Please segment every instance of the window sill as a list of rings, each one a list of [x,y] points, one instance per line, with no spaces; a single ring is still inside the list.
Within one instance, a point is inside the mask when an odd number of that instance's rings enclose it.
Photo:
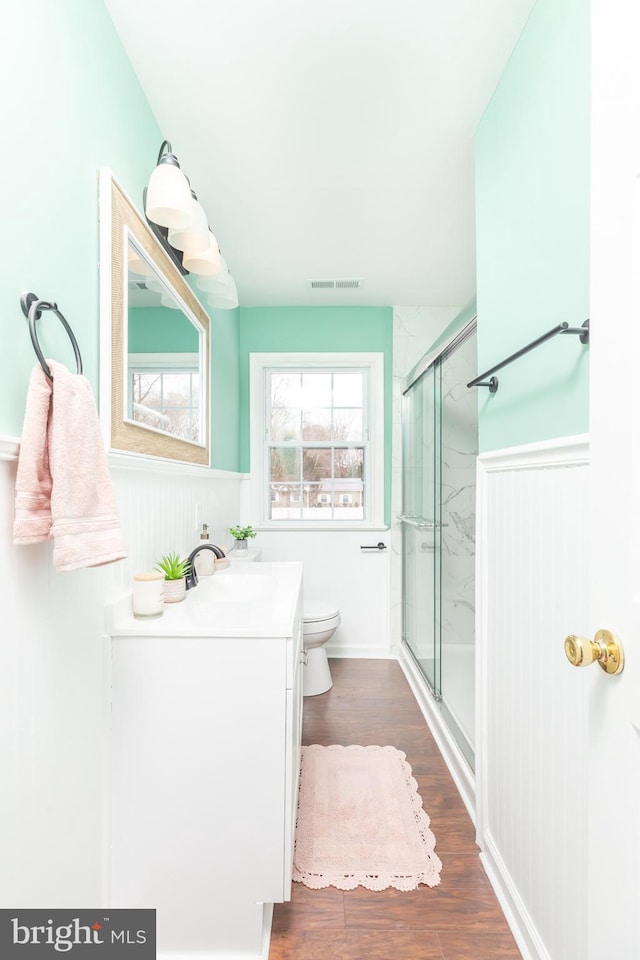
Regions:
[[[285,524],[276,524],[260,525],[254,526],[254,530],[261,532],[283,532],[287,531],[306,532],[331,532],[335,533],[346,532],[386,532],[390,530],[390,526],[371,524],[373,525],[364,524],[356,525],[347,523],[343,524],[337,523],[328,524],[316,523],[299,523],[293,522]]]

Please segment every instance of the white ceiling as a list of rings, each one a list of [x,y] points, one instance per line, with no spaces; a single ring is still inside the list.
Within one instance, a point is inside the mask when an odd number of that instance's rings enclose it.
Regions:
[[[238,0],[104,0],[165,138],[169,139],[204,208],[237,284],[241,305],[359,304],[364,305],[464,305],[475,294],[473,135],[535,0]],[[308,291],[304,281],[314,278],[363,278],[364,287],[353,291]]]

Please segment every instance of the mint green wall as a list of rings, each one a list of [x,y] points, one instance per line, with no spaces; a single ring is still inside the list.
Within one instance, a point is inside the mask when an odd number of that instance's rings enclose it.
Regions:
[[[99,363],[98,168],[107,166],[138,208],[163,137],[125,53],[102,0],[22,0],[4,9],[0,39],[0,84],[3,95],[3,148],[0,158],[0,175],[5,186],[3,221],[8,230],[0,264],[0,312],[5,348],[0,354],[0,435],[20,436],[27,385],[35,359],[18,297],[26,290],[56,301],[74,330],[83,357],[84,371],[91,383],[97,400]],[[237,426],[237,333],[232,316],[212,320],[212,332],[222,348],[212,353],[212,466],[235,470],[239,469]],[[44,314],[37,328],[44,354],[74,366],[73,352],[60,324],[52,315]]]
[[[178,311],[160,306],[148,308],[136,308],[129,311],[128,346],[129,352],[136,353],[198,352],[199,346],[198,332],[189,320]]]
[[[590,68],[589,3],[584,0],[538,0],[494,95],[478,127],[476,139],[478,356],[479,372],[490,367],[563,320],[577,327],[589,316],[589,72]],[[573,336],[561,336],[551,341],[499,372],[500,388],[494,396],[479,388],[480,450],[484,451],[584,432],[588,430],[588,350]]]
[[[385,424],[385,523],[390,523],[392,392],[393,310],[389,307],[262,307],[240,308],[240,437],[242,470],[249,472],[249,354],[253,352],[384,352]]]
[[[212,356],[211,368],[212,428],[211,446],[212,452],[212,465],[218,469],[234,471],[240,470],[240,419],[239,398],[240,394],[239,379],[240,360],[239,349],[239,309],[228,310],[210,309],[211,320]]]
[[[0,175],[4,185],[3,214],[5,241],[0,262],[0,314],[5,348],[0,353],[0,435],[20,436],[26,389],[35,358],[19,303],[20,293],[27,290],[56,301],[74,330],[81,349],[85,371],[97,397],[99,356],[97,169],[108,165],[136,204],[156,160],[161,134],[102,2],[79,0],[24,0],[4,6],[0,39],[0,87],[3,91],[3,147],[0,157]],[[44,314],[37,327],[44,353],[73,366],[73,353],[59,322],[50,314]]]

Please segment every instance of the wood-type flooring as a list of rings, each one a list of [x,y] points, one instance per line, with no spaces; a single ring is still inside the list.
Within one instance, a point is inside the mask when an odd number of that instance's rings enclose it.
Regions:
[[[330,661],[335,686],[325,694],[304,700],[303,744],[389,744],[406,752],[436,839],[436,851],[443,863],[439,887],[402,892],[392,889],[374,892],[361,888],[344,892],[332,887],[315,891],[294,882],[291,902],[275,905],[269,960],[522,960],[479,859],[473,825],[397,661],[341,659]]]

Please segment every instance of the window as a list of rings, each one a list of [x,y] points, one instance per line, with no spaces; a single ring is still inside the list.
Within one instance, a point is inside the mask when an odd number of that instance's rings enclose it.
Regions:
[[[252,411],[252,475],[255,507],[261,523],[266,525],[315,527],[381,524],[383,471],[382,355],[339,354],[311,355],[252,355]]]
[[[164,355],[129,354],[128,419],[160,431],[195,442],[200,442],[200,404],[198,355]]]

